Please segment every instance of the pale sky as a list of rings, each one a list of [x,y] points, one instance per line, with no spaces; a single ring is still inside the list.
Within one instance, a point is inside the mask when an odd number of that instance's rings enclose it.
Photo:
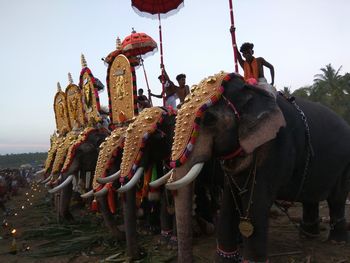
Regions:
[[[87,63],[93,74],[105,84],[107,69],[100,59],[115,49],[116,37],[124,38],[131,33],[132,26],[139,32],[146,33],[159,43],[158,21],[140,16],[133,11],[130,0],[0,0],[0,74],[1,78],[0,87],[1,96],[0,109],[0,154],[47,151],[49,147],[49,138],[55,129],[53,102],[58,80],[64,90],[68,84],[67,72],[71,72],[75,83],[78,83],[81,68],[80,59],[81,52],[85,55]],[[254,42],[255,56],[262,56],[275,67],[275,83],[278,90],[288,85],[293,90],[312,83],[314,75],[320,73],[319,69],[329,63],[336,69],[342,66],[341,74],[350,71],[350,38],[349,34],[350,18],[350,0],[233,0],[237,42],[239,47],[243,42]],[[177,74],[186,73],[188,85],[197,84],[200,80],[221,70],[234,72],[233,53],[230,33],[229,0],[185,0],[185,6],[176,14],[162,20],[164,52],[164,63],[170,77],[175,80]],[[160,93],[161,89],[157,78],[160,73],[160,58],[158,52],[144,61],[152,93]],[[146,88],[143,72],[141,68],[136,71],[138,88]],[[106,89],[100,96],[101,105],[108,105],[108,99]],[[265,71],[266,78],[270,81],[269,70]],[[160,105],[161,101],[155,98],[154,104]]]

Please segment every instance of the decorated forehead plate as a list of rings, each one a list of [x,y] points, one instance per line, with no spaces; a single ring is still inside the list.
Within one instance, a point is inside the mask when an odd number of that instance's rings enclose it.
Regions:
[[[127,127],[126,126],[124,127],[118,127],[112,131],[111,135],[106,138],[104,142],[100,145],[100,150],[95,171],[95,175],[93,181],[93,189],[96,189],[101,185],[95,180],[99,177],[105,177],[106,175],[107,170],[110,166],[110,162],[112,158],[118,154],[118,150],[123,147],[124,140]]]
[[[62,138],[64,137],[58,137],[55,135],[51,137],[51,143],[50,148],[48,151],[48,156],[45,162],[45,173],[47,173],[51,166],[54,160],[57,151],[58,145],[62,142]]]
[[[62,173],[66,172],[70,166],[70,165],[72,162],[75,155],[75,152],[77,148],[78,147],[87,140],[91,132],[97,131],[95,128],[91,127],[87,127],[81,132],[79,134],[76,138],[75,140],[70,140],[69,146],[64,162],[63,167],[61,170]]]
[[[64,163],[67,152],[70,146],[74,144],[74,142],[78,136],[78,133],[74,131],[70,131],[65,137],[62,142],[58,145],[57,151],[53,165],[52,169],[52,173],[59,173],[61,170],[61,168]]]
[[[177,162],[184,163],[192,149],[197,135],[199,126],[196,124],[195,120],[201,117],[202,114],[205,110],[219,99],[223,91],[221,84],[227,73],[223,72],[223,71],[213,76],[210,76],[202,80],[198,85],[194,85],[191,89],[191,93],[186,96],[184,103],[179,110],[176,118],[175,133],[174,141],[172,147],[172,153],[171,158],[173,162]]]
[[[150,108],[146,108],[137,116],[135,121],[131,124],[129,126],[127,130],[121,166],[121,176],[124,177],[129,176],[130,179],[136,171],[137,167],[142,155],[142,150],[144,143],[153,132],[157,129],[157,125],[162,121],[162,117],[166,112],[162,109],[158,107],[154,107]]]

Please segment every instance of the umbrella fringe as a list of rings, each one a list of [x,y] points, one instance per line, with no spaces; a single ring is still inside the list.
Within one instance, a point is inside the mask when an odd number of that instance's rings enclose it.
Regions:
[[[136,7],[134,6],[132,6],[133,9],[139,16],[148,18],[156,20],[158,20],[158,13],[155,13],[153,14],[141,11]],[[163,14],[163,13],[160,14],[160,18],[163,19],[165,19],[169,17],[170,16],[174,15],[179,12],[179,11],[183,6],[184,8],[184,2],[183,2],[175,9],[171,10],[168,12]]]

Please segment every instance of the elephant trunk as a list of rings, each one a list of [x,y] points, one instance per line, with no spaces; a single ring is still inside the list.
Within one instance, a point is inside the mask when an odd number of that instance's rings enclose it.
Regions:
[[[193,188],[191,183],[180,189],[178,189],[174,195],[175,207],[176,222],[177,226],[178,250],[178,262],[193,262],[192,253],[192,196]]]
[[[139,252],[137,244],[136,220],[136,189],[134,186],[131,190],[126,192],[125,195],[125,199],[123,204],[123,208],[124,220],[126,234],[127,252],[128,256],[129,256],[133,259],[137,259],[139,256]]]
[[[58,206],[59,212],[59,221],[65,220],[69,221],[73,220],[73,216],[71,214],[69,210],[70,201],[72,196],[72,185],[71,180],[68,184],[69,187],[66,187],[62,188],[62,191],[60,195],[59,196],[60,200],[59,201],[59,208]]]
[[[114,220],[113,216],[108,207],[107,197],[106,196],[102,196],[100,197],[96,197],[97,201],[99,205],[99,208],[104,220],[105,224],[110,231],[112,235],[116,237],[118,241],[119,240],[125,240],[125,236],[123,232],[120,230],[114,221]]]

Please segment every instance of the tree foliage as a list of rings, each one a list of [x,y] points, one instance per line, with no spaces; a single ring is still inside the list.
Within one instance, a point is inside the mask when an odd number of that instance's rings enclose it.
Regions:
[[[301,87],[293,92],[292,95],[302,97],[308,99],[312,101],[319,102],[330,108],[334,111],[341,116],[350,124],[350,74],[348,73],[341,75],[340,73],[341,67],[335,70],[330,63],[323,68],[320,69],[321,73],[315,75],[313,84],[310,86]]]
[[[35,166],[40,165],[44,163],[47,157],[47,153],[45,152],[43,153],[32,153],[12,154],[0,155],[0,169],[9,168],[18,168],[22,165],[25,164],[29,164],[33,166]]]

